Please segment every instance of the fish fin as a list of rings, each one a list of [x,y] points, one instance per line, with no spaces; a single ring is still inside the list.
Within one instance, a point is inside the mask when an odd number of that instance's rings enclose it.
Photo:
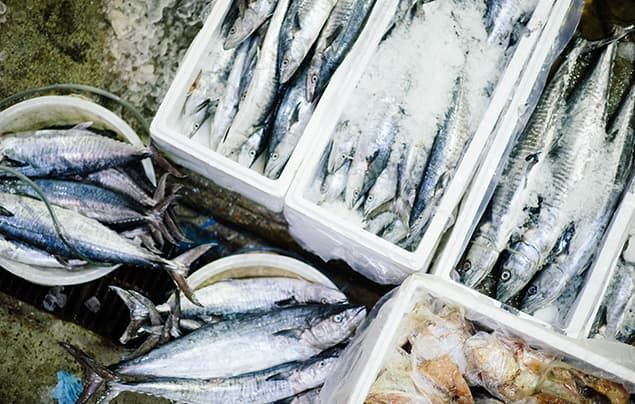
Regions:
[[[297,103],[289,120],[290,124],[290,127],[296,124],[300,119],[299,114],[300,116],[300,108],[301,104],[299,103]]]
[[[70,128],[70,130],[88,130],[93,124],[93,122],[91,121],[87,121],[85,122],[79,123]]]
[[[0,207],[0,216],[13,217],[14,215],[15,214],[6,208],[1,206]]]
[[[164,246],[164,240],[163,236],[159,230],[154,228],[153,226],[148,226],[149,232],[150,230],[151,237],[155,243],[154,245],[156,249],[162,250]]]
[[[170,173],[164,173],[160,178],[158,182],[154,193],[153,198],[156,201],[160,201],[164,199],[165,197],[167,182],[168,176],[169,178]]]
[[[274,304],[278,306],[290,306],[300,304],[294,296],[290,297],[290,298],[278,301],[277,300]]]
[[[300,13],[295,13],[293,20],[293,32],[295,33],[301,30],[302,28],[302,22],[300,18]]]
[[[340,25],[326,38],[325,42],[326,44],[326,48],[330,48],[342,32],[344,27],[342,26],[344,25]]]
[[[126,358],[127,360],[138,357],[145,354],[153,349],[160,344],[161,336],[157,333],[151,333],[147,339],[136,349]]]
[[[25,167],[29,165],[26,162],[4,155],[1,160],[1,162],[6,164],[9,166],[14,168],[19,167]]]
[[[168,208],[175,199],[179,197],[175,192],[162,200],[152,209],[146,214],[145,218],[149,225],[160,232],[170,243],[174,245],[179,244],[176,240],[172,235],[168,229],[164,222],[164,217]]]
[[[297,329],[290,329],[279,331],[273,334],[274,335],[279,336],[283,336],[289,338],[291,338],[300,339],[304,331],[305,330],[301,329],[295,328]]]
[[[63,342],[59,342],[60,346],[64,349],[82,366],[84,374],[84,387],[79,398],[76,402],[81,404],[87,402],[105,382],[115,380],[117,380],[117,376],[111,371],[104,366],[99,364],[91,357],[77,347],[69,343]]]
[[[202,307],[202,305],[195,296],[193,292],[187,283],[185,276],[189,271],[191,264],[207,252],[215,244],[204,244],[189,250],[172,260],[166,262],[170,263],[167,268],[171,277],[187,298],[195,305]]]
[[[166,172],[170,174],[178,179],[184,179],[188,176],[183,174],[175,167],[159,152],[154,143],[152,143],[148,146],[152,154],[152,159],[155,164]]]
[[[172,300],[170,304],[170,312],[167,319],[165,324],[166,330],[168,335],[174,338],[180,337],[181,335],[179,328],[181,313],[180,292],[176,291]]]
[[[132,290],[127,290],[111,285],[109,288],[117,293],[129,310],[130,314],[130,322],[119,340],[123,344],[138,336],[144,325],[148,322],[152,325],[158,325],[162,323],[160,315],[153,303],[144,296],[137,292]]]
[[[164,223],[171,234],[179,241],[192,244],[194,242],[188,238],[187,238],[176,221],[173,214],[171,210],[168,210],[165,215],[163,219],[164,219]]]
[[[238,0],[237,3],[238,10],[241,15],[245,15],[244,14],[247,8],[247,6],[245,2],[245,0]]]

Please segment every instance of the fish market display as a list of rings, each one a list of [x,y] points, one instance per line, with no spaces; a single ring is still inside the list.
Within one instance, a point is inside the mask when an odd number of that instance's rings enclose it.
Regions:
[[[367,396],[366,403],[438,403],[445,402],[468,403],[482,402],[503,403],[629,403],[629,393],[624,386],[592,374],[549,353],[542,351],[515,337],[479,324],[478,319],[470,321],[461,307],[447,304],[428,294],[420,295],[414,309],[403,319],[394,345],[386,356],[383,366]]]
[[[1,239],[0,256],[10,260],[44,269],[53,268],[71,271],[79,271],[92,265],[122,265],[167,271],[188,298],[195,300],[184,278],[189,271],[190,264],[205,252],[210,246],[201,246],[173,259],[165,259],[160,252],[166,241],[175,244],[184,237],[174,222],[169,209],[177,196],[178,186],[168,189],[166,183],[167,175],[161,178],[157,187],[135,173],[140,170],[140,162],[152,155],[148,148],[129,145],[91,127],[91,123],[83,123],[67,129],[49,129],[5,134],[0,137],[0,151],[1,163],[29,177],[45,196],[59,224],[54,222],[47,206],[32,186],[4,172],[0,176],[0,235]]]
[[[141,328],[152,334],[144,344],[146,349],[119,363],[104,368],[73,345],[62,344],[85,368],[87,385],[79,402],[89,399],[103,383],[106,387],[106,399],[110,400],[125,390],[188,403],[229,402],[267,403],[285,399],[303,401],[315,394],[313,390],[320,387],[335,365],[343,342],[349,338],[365,317],[365,308],[347,303],[345,296],[338,290],[298,279],[279,277],[227,279],[196,290],[201,306],[196,306],[178,298],[178,294],[167,303],[156,307],[147,298],[134,291],[112,287],[130,308],[132,322],[122,338],[123,342],[138,335]]]
[[[461,282],[556,325],[565,326],[569,312],[584,282],[578,282],[592,262],[631,173],[635,131],[635,86],[630,80],[633,68],[635,46],[628,39],[593,43],[578,37],[572,43],[561,64],[550,80],[533,114],[513,148],[489,204],[456,270]],[[628,65],[627,86],[622,82],[624,74],[617,66]],[[559,307],[561,296],[568,306]]]
[[[375,0],[251,0],[231,5],[220,30],[218,43],[213,43],[207,58],[210,62],[197,75],[188,92],[182,111],[182,119],[186,134],[207,147],[262,173],[268,178],[277,179],[285,167],[313,113],[316,105],[328,82],[359,36],[374,6]]]
[[[405,0],[399,2],[392,22],[338,122],[325,158],[307,197],[351,223],[409,251],[416,249],[438,206],[484,113],[500,75],[512,55],[519,37],[538,1],[419,1]]]

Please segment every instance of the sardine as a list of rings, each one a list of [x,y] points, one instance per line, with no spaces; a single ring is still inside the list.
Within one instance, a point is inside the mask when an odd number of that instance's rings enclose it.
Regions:
[[[223,46],[227,50],[237,47],[240,44],[258,29],[273,14],[278,1],[276,0],[239,0],[245,5],[239,11],[239,15],[233,22],[227,33]]]
[[[151,153],[149,149],[133,145],[96,134],[86,129],[91,123],[85,123],[66,130],[40,130],[32,132],[23,132],[4,135],[0,137],[0,161],[27,176],[44,176],[53,177],[83,175],[151,157]]]
[[[578,40],[546,88],[526,128],[512,151],[489,205],[487,215],[476,231],[470,243],[469,248],[459,267],[462,282],[470,287],[475,287],[491,272],[501,252],[506,247],[510,237],[522,220],[522,208],[527,202],[529,191],[533,188],[537,169],[544,162],[547,151],[551,148],[555,138],[560,131],[561,122],[566,106],[566,99],[570,90],[579,80],[582,66],[586,65],[586,61],[580,59],[586,41]]]
[[[526,286],[543,264],[562,233],[568,221],[563,215],[563,208],[573,187],[581,181],[586,166],[594,151],[598,148],[603,137],[606,115],[606,99],[611,68],[615,52],[615,44],[611,44],[604,51],[592,73],[578,90],[567,110],[562,133],[556,144],[547,157],[548,161],[552,166],[553,180],[547,196],[543,202],[537,222],[523,234],[522,238],[511,246],[509,255],[502,265],[497,290],[497,299],[506,302]]]
[[[278,178],[285,166],[310,120],[315,108],[315,103],[306,101],[304,84],[306,80],[306,69],[303,69],[286,89],[278,107],[275,113],[275,118],[273,123],[272,136],[268,148],[268,158],[265,167],[265,176],[272,179]]]
[[[322,94],[332,75],[344,59],[361,33],[375,3],[375,0],[357,0],[354,5],[354,8],[350,17],[341,24],[341,29],[337,31],[337,35],[329,42],[333,43],[320,55],[316,53],[310,64],[309,80],[316,83],[310,85],[315,89],[307,93],[307,98],[312,101]]]
[[[462,78],[458,78],[455,84],[452,97],[453,102],[446,113],[444,121],[435,137],[421,183],[418,190],[411,216],[412,238],[416,240],[420,239],[424,229],[432,215],[438,201],[443,194],[448,183],[451,179],[463,153],[470,140],[471,133],[469,125],[469,106],[465,94],[465,85]]]
[[[594,212],[594,217],[586,226],[577,228],[573,240],[570,254],[561,255],[543,269],[529,285],[522,303],[522,309],[530,313],[553,302],[561,293],[572,278],[586,269],[595,253],[607,227],[620,195],[627,181],[627,176],[631,169],[633,145],[635,141],[635,86],[632,86],[628,96],[619,111],[616,119],[609,131],[611,139],[609,145],[611,152],[602,166],[603,172],[593,174],[599,176],[601,183],[616,184],[609,191],[608,195],[600,200],[599,206],[589,206],[588,210]]]
[[[212,150],[216,150],[218,146],[225,136],[237,112],[240,101],[241,80],[243,76],[245,65],[251,62],[248,57],[252,51],[252,47],[256,46],[257,40],[245,41],[237,50],[235,59],[228,77],[225,91],[222,97],[221,97],[212,122],[210,134],[209,145]]]
[[[266,33],[259,53],[257,62],[254,68],[254,73],[244,98],[242,102],[224,141],[219,148],[220,153],[232,159],[237,160],[243,146],[248,139],[265,127],[277,98],[279,87],[279,80],[277,69],[278,43],[281,25],[289,4],[289,0],[279,0]]]
[[[356,208],[363,203],[365,195],[375,182],[377,178],[388,162],[392,145],[399,130],[399,122],[404,112],[393,100],[385,100],[386,108],[382,110],[378,123],[375,128],[364,131],[359,138],[349,172],[345,196],[346,205],[351,209]]]
[[[398,140],[393,143],[388,162],[369,191],[363,207],[364,216],[371,216],[377,209],[386,208],[386,205],[396,197],[399,181],[399,168],[402,161],[405,144],[402,140]]]
[[[328,156],[327,165],[327,172],[331,174],[339,170],[339,168],[347,162],[352,161],[361,132],[350,127],[350,121],[343,121],[338,124],[333,137],[332,143],[333,143]]]
[[[298,69],[314,44],[335,5],[337,0],[295,0],[292,4],[288,11],[280,33],[279,73],[281,83],[287,83]]]
[[[0,230],[9,237],[17,239],[55,255],[67,259],[87,258],[91,261],[114,264],[125,264],[138,267],[168,271],[174,280],[190,300],[196,301],[184,277],[188,273],[190,264],[208,250],[210,246],[206,245],[195,248],[172,260],[160,257],[135,245],[95,220],[86,217],[71,210],[55,206],[51,207],[62,227],[62,232],[72,249],[59,237],[48,211],[43,202],[31,198],[4,193],[0,193]],[[83,256],[78,258],[77,251]]]

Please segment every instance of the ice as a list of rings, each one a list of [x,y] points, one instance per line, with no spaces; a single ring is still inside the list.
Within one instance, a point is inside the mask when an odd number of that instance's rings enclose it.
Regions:
[[[404,116],[400,123],[401,134],[409,142],[422,141],[426,150],[430,150],[437,132],[447,112],[458,77],[463,78],[469,112],[470,131],[474,133],[489,103],[492,91],[495,87],[513,50],[487,43],[487,34],[483,17],[486,11],[485,2],[473,0],[469,1],[434,1],[423,6],[423,15],[415,17],[412,23],[400,23],[379,46],[364,74],[357,85],[340,118],[340,122],[349,121],[351,125],[338,125],[337,131],[357,130],[367,131],[378,126],[384,112],[386,102],[397,102],[404,111]],[[328,209],[351,223],[362,223],[361,213],[346,208],[343,200],[328,204]],[[522,1],[522,10],[531,12],[536,6],[537,0]],[[313,188],[305,195],[312,201],[319,202]]]
[[[97,297],[96,296],[92,296],[84,302],[84,305],[89,311],[93,313],[97,313],[101,308],[101,303]]]
[[[66,294],[62,293],[63,287],[58,286],[50,289],[45,296],[43,300],[42,304],[45,310],[49,311],[53,311],[57,308],[62,309],[65,307],[67,300]]]

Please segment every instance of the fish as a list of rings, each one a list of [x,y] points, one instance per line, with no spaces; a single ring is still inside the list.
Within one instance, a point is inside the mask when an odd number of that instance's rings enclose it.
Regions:
[[[91,123],[83,123],[66,130],[49,129],[6,134],[0,137],[0,162],[15,169],[26,176],[39,177],[67,177],[77,175],[83,175],[152,157],[150,150],[144,147],[137,146],[99,135],[87,130]]]
[[[522,310],[532,313],[536,310],[551,303],[560,295],[572,278],[586,269],[594,255],[607,227],[625,184],[632,165],[632,152],[635,141],[635,84],[631,89],[609,131],[610,143],[604,147],[610,147],[611,152],[602,165],[601,169],[593,173],[601,180],[595,180],[604,183],[614,183],[607,196],[600,199],[598,206],[589,206],[588,210],[595,213],[589,224],[582,228],[578,227],[572,241],[571,253],[558,256],[550,263],[532,280],[527,289],[521,305]]]
[[[77,180],[89,183],[124,195],[146,207],[155,207],[159,202],[150,195],[140,186],[124,171],[118,168],[109,168],[107,169],[91,173],[83,177],[76,177]]]
[[[321,202],[333,202],[342,196],[346,188],[348,173],[350,166],[350,160],[348,160],[334,172],[330,174],[327,174],[320,187],[321,198]]]
[[[635,291],[635,271],[634,267],[622,262],[617,267],[612,283],[613,291],[608,296],[605,302],[606,312],[606,335],[619,341],[630,343],[635,333],[635,318],[634,314],[635,308],[635,298],[633,298]]]
[[[284,401],[284,403],[289,404],[319,404],[319,395],[322,387],[317,387],[306,391],[296,395]]]
[[[384,231],[396,220],[396,216],[394,212],[389,211],[385,211],[372,218],[366,219],[365,223],[365,227],[366,231],[376,235],[381,236]]]
[[[361,132],[351,129],[349,121],[342,121],[337,124],[337,127],[333,136],[332,145],[328,155],[327,164],[327,173],[332,174],[337,171],[347,162],[352,161]]]
[[[259,40],[255,39],[254,40],[245,42],[237,49],[235,58],[228,77],[225,91],[220,100],[213,118],[210,132],[209,147],[215,151],[225,136],[237,112],[241,97],[241,87],[245,66],[251,62],[249,56],[254,56],[258,41]]]
[[[518,0],[487,0],[486,5],[485,24],[488,35],[487,40],[487,44],[507,45],[516,21],[520,16],[521,9]]]
[[[378,108],[381,112],[377,126],[363,132],[359,138],[349,171],[349,175],[345,192],[345,198],[346,206],[355,210],[364,200],[366,194],[388,162],[392,145],[399,130],[399,122],[405,111],[396,104],[393,100],[387,99],[382,102],[386,108]]]
[[[502,264],[496,294],[498,301],[506,302],[522,290],[540,269],[562,233],[568,221],[564,216],[563,208],[572,190],[582,179],[586,165],[603,138],[606,115],[606,98],[610,73],[616,45],[612,42],[603,52],[592,73],[573,96],[573,100],[567,109],[563,126],[564,130],[547,157],[548,161],[552,166],[553,177],[548,194],[541,206],[538,220],[525,232],[520,240],[511,245],[509,254]]]
[[[291,5],[285,17],[281,30],[280,36],[278,66],[280,78],[280,82],[283,84],[288,82],[299,68],[317,39],[322,29],[335,5],[338,0],[295,0]]]
[[[302,69],[297,76],[285,90],[275,114],[272,132],[272,138],[268,146],[268,158],[265,167],[265,176],[272,179],[278,178],[285,166],[310,120],[316,105],[315,102],[306,101],[304,84],[306,76],[306,69]]]
[[[408,226],[410,222],[411,213],[414,206],[415,200],[419,186],[423,177],[428,157],[428,153],[423,136],[418,136],[418,138],[407,146],[403,162],[399,167],[399,186],[394,206],[394,208],[402,223]]]
[[[512,234],[523,221],[522,207],[528,203],[528,194],[534,187],[537,170],[545,161],[544,157],[552,146],[559,131],[566,106],[566,100],[571,89],[579,82],[582,71],[587,62],[582,56],[587,41],[577,40],[541,96],[537,106],[519,140],[514,147],[502,174],[502,179],[496,187],[486,214],[470,242],[469,248],[460,263],[458,270],[461,276],[461,282],[470,287],[475,287],[492,271],[501,252],[505,249]]]
[[[370,189],[363,206],[363,212],[365,216],[371,215],[379,209],[386,208],[388,203],[392,201],[396,196],[399,183],[399,169],[402,162],[403,152],[406,145],[404,141],[398,140],[393,143],[390,153],[389,159],[385,167],[381,172],[373,185]]]
[[[445,115],[444,120],[435,137],[426,166],[422,180],[419,186],[411,215],[411,235],[412,243],[418,243],[435,207],[436,203],[443,194],[448,183],[452,177],[466,146],[470,140],[471,134],[469,123],[470,108],[465,95],[465,83],[460,76],[454,86],[452,98],[453,102]]]
[[[134,382],[113,381],[108,383],[107,392],[105,402],[109,402],[122,392],[127,391],[140,393],[182,402],[203,404],[208,403],[235,402],[268,403],[286,399],[304,391],[321,385],[326,378],[334,369],[338,361],[339,350],[331,350],[303,362],[286,364],[263,371],[224,379],[199,380],[170,378],[164,379],[149,379],[144,381]]]
[[[407,237],[409,233],[409,227],[400,217],[396,217],[391,224],[387,226],[381,236],[381,237],[390,242],[394,244],[399,243]],[[394,210],[394,204],[392,208]]]
[[[265,146],[267,137],[268,127],[268,121],[264,125],[264,126],[251,135],[243,144],[238,155],[238,163],[246,167],[251,167],[259,156],[260,156]]]
[[[265,128],[277,99],[279,88],[279,77],[277,69],[278,44],[281,25],[289,4],[289,0],[279,0],[262,43],[254,69],[254,73],[245,94],[245,98],[241,102],[237,113],[227,133],[225,140],[219,147],[218,151],[227,157],[236,160],[244,144],[253,136],[259,136],[258,132]],[[242,153],[249,155],[251,148]]]
[[[376,0],[355,0],[352,12],[348,18],[343,18],[337,30],[331,34],[332,39],[326,38],[326,41],[332,43],[324,51],[315,53],[310,62],[308,84],[307,99],[311,101],[317,98],[321,95],[332,76],[344,59],[361,33],[374,6]],[[337,14],[332,14],[334,19],[343,16],[346,17],[346,12],[340,13],[343,9],[339,9],[336,4]],[[346,0],[338,0],[339,3]],[[337,24],[335,20],[331,23]]]
[[[81,260],[66,260],[60,259],[49,253],[41,249],[33,247],[28,244],[15,240],[9,240],[0,235],[0,256],[16,262],[38,267],[77,270],[88,264]]]
[[[237,47],[250,36],[273,15],[276,6],[278,2],[277,0],[241,0],[242,6],[239,6],[239,14],[229,28],[223,43],[223,49],[228,50]]]
[[[186,125],[184,129],[187,133],[187,137],[191,138],[196,135],[205,122],[215,115],[216,110],[220,97],[224,93],[225,85],[221,81],[224,76],[223,71],[219,69],[218,71],[206,70],[200,70],[194,79],[187,92],[186,97],[181,113],[182,116],[187,119]],[[224,56],[222,60],[216,60],[216,64],[221,67],[224,63],[231,64],[232,59]]]
[[[306,360],[329,348],[336,346],[350,335],[365,317],[365,309],[359,306],[345,305],[305,305],[248,315],[235,319],[207,325],[198,329],[187,335],[169,342],[143,355],[111,365],[106,368],[85,367],[85,387],[80,402],[101,386],[104,382],[117,376],[133,376],[137,378],[174,378],[197,379],[226,378],[270,368],[283,363]],[[81,363],[96,363],[82,352],[71,347],[68,351]]]
[[[68,244],[59,237],[45,204],[41,201],[26,197],[4,193],[0,193],[0,231],[8,237],[16,239],[65,259],[86,259],[96,262],[114,264],[124,264],[137,267],[160,270],[166,270],[191,301],[197,302],[184,277],[188,273],[190,264],[209,249],[211,245],[203,245],[188,251],[175,259],[169,260],[136,246],[112,230],[93,219],[88,218],[71,210],[55,206],[51,207],[62,227],[62,232]]]

